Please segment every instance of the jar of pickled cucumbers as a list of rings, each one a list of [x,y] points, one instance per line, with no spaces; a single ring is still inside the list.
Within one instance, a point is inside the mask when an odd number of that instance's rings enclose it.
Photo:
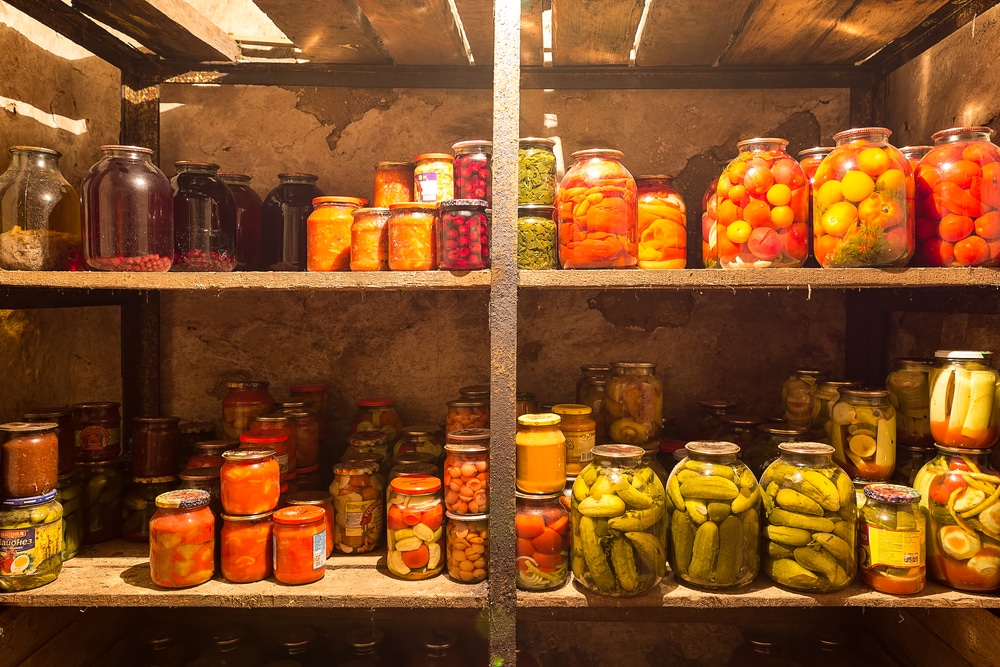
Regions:
[[[781,456],[766,469],[760,480],[765,517],[763,523],[762,571],[776,584],[794,590],[817,593],[831,592],[847,586],[856,575],[857,561],[855,546],[858,519],[857,500],[851,479],[833,460],[834,448],[824,443],[787,443],[780,446]]]
[[[750,469],[757,479],[771,463],[777,459],[780,453],[779,446],[783,443],[809,441],[808,429],[801,426],[794,426],[784,423],[762,423],[757,428],[760,435],[747,446],[742,448],[740,458]]]
[[[644,451],[641,447],[619,444],[597,445],[593,450],[594,459],[577,477],[573,487],[572,512],[572,572],[582,586],[597,594],[617,597],[641,595],[656,586],[665,574],[665,552],[667,523],[666,502],[663,487],[650,468],[642,463]]]
[[[40,496],[3,500],[0,504],[0,592],[12,592],[34,589],[51,582],[57,578],[62,566],[62,554],[64,549],[62,524],[63,510],[61,505],[56,499],[57,492],[53,489]]]
[[[443,527],[442,484],[437,477],[415,475],[396,478],[391,484],[387,512],[387,565],[390,572],[401,579],[418,580],[430,578],[440,573],[444,566],[442,550]]]
[[[808,431],[810,435],[809,440],[830,444],[831,420],[830,414],[834,405],[839,398],[840,389],[856,387],[857,383],[847,380],[825,380],[818,383],[814,399],[818,405],[818,410]]]
[[[149,542],[149,522],[157,510],[155,502],[158,495],[178,488],[178,478],[174,476],[162,476],[160,477],[135,477],[125,492],[123,500],[123,511],[121,537],[126,541],[142,543]]]
[[[820,409],[815,397],[818,386],[821,382],[829,380],[830,371],[811,368],[795,369],[784,382],[781,391],[782,403],[784,407],[783,417],[786,422],[793,425],[811,426]]]
[[[996,394],[997,372],[992,366],[992,352],[981,351],[937,350],[935,354],[935,363],[929,373],[930,393],[930,431],[937,444],[961,448],[984,449],[993,446],[1000,435]]]
[[[896,412],[889,401],[889,392],[882,389],[849,388],[840,390],[840,395],[831,412],[831,444],[834,448],[834,461],[843,468],[852,478],[870,481],[885,481],[891,477],[895,465],[896,453]]]
[[[910,358],[900,358],[895,360],[886,380],[886,387],[889,392],[890,403],[896,409],[897,423],[897,439],[899,445],[926,448],[932,447],[934,440],[930,433],[929,416],[930,393],[929,388],[929,375],[934,359]]]
[[[517,492],[515,529],[517,541],[516,580],[517,587],[523,590],[536,591],[552,590],[561,587],[569,577],[570,541],[571,529],[570,510],[561,503],[562,492],[536,495]]]
[[[923,589],[926,577],[926,534],[925,519],[919,508],[920,493],[909,487],[890,484],[874,483],[865,487],[866,502],[861,512],[860,531],[860,570],[865,584],[878,591],[891,594],[915,594]]]
[[[63,507],[63,517],[62,522],[64,547],[62,557],[63,562],[73,558],[78,554],[83,538],[83,521],[82,510],[83,498],[82,494],[83,488],[79,475],[74,471],[66,475],[59,476],[56,487],[57,499]]]
[[[645,362],[618,362],[612,364],[612,375],[607,382],[605,399],[603,407],[609,442],[636,445],[646,448],[658,447],[662,430],[663,386],[661,381],[656,375],[656,364]]]
[[[117,461],[107,463],[87,462],[77,463],[84,492],[82,509],[84,530],[83,537],[83,544],[93,544],[106,542],[119,537],[122,517],[122,502],[125,483],[125,476]]]

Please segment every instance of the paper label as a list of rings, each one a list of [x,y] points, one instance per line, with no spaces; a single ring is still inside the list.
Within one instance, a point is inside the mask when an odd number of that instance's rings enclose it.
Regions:
[[[867,568],[881,566],[897,568],[906,568],[921,567],[925,565],[924,532],[921,527],[916,530],[889,530],[863,525],[861,539],[863,554],[863,567]]]

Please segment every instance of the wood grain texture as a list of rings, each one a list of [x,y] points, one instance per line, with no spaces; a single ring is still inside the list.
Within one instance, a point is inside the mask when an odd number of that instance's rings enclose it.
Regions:
[[[654,2],[649,12],[637,55],[636,64],[641,67],[654,66],[670,67],[685,66],[712,66],[723,53],[730,39],[742,20],[752,0],[683,0],[670,2]]]
[[[380,0],[357,0],[359,5],[396,65],[468,65],[468,60],[464,51],[464,47],[447,0],[397,0],[391,3],[386,3]]]
[[[79,612],[71,609],[50,610],[43,613],[39,610],[10,607],[0,610],[0,667],[12,667],[21,663],[53,637],[75,621]]]
[[[1000,633],[1000,621],[995,614],[984,611],[971,611],[959,614],[949,613],[945,610],[908,610],[907,616],[919,621],[929,632],[936,636],[972,665],[983,667],[995,667],[1000,664],[1000,657],[996,650],[996,640]]]
[[[71,623],[63,628],[49,641],[20,663],[19,667],[52,667],[56,665],[93,665],[119,638],[127,612],[120,610],[102,610],[102,613],[76,613]],[[91,605],[80,604],[82,608]]]
[[[752,6],[752,11],[742,26],[722,60],[723,65],[749,65],[768,64],[793,66],[831,31],[852,6],[855,0],[829,0],[821,3],[810,0],[761,0]]]
[[[256,4],[271,20],[302,52],[301,57],[314,62],[373,64],[390,62],[388,54],[358,6],[351,0],[318,4],[299,0],[254,0]]]
[[[640,0],[553,0],[553,62],[555,66],[580,65],[627,65],[644,3]]]
[[[542,8],[542,0],[523,0],[521,4],[520,41],[521,66],[543,66]]]
[[[494,40],[493,8],[491,3],[480,0],[456,0],[456,6],[466,34],[476,66],[489,67],[493,66]]]
[[[959,655],[956,650],[938,638],[928,625],[925,615],[907,610],[870,610],[866,615],[866,624],[869,630],[878,637],[883,646],[902,663],[911,667],[941,667],[945,665],[949,667],[985,667],[991,663],[970,663]],[[951,611],[950,616],[956,616],[959,612]],[[965,613],[976,613],[971,611]]]

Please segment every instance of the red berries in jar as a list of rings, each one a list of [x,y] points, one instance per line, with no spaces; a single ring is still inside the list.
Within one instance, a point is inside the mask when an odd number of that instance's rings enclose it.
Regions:
[[[440,224],[438,228],[438,265],[439,269],[460,271],[484,269],[489,267],[489,223],[486,212],[487,204],[483,199],[457,199],[440,202]]]
[[[452,147],[455,153],[453,166],[454,174],[454,194],[456,199],[481,199],[486,201],[486,206],[490,209],[492,198],[492,172],[491,168],[492,142],[481,140],[471,140],[454,143]]]

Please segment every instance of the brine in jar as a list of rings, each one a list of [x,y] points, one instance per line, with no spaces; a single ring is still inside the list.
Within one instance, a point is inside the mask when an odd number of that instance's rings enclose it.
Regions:
[[[395,478],[391,484],[387,512],[387,565],[390,572],[401,579],[418,580],[430,578],[440,573],[444,566],[442,542],[444,534],[443,522],[444,510],[442,506],[441,481],[435,477],[418,475]]]
[[[517,492],[516,499],[515,534],[516,538],[516,584],[519,589],[533,591],[553,590],[565,584],[570,574],[571,515],[569,509],[561,502],[562,492],[537,495]]]
[[[517,236],[517,259],[518,269],[530,270],[553,269],[557,268],[556,251],[556,224],[553,220],[554,208],[550,206],[536,205],[521,205],[518,209]]]
[[[636,176],[638,199],[638,267],[642,269],[667,269],[686,268],[687,233],[686,228],[686,209],[681,195],[672,185],[673,177],[665,174]]]
[[[981,449],[993,446],[1000,435],[996,389],[998,373],[992,366],[992,353],[984,351],[938,350],[935,354],[935,362],[929,373],[930,393],[930,406],[929,411],[930,431],[936,443],[948,446]]]
[[[492,142],[484,140],[469,140],[455,143],[452,147],[455,155],[453,164],[454,180],[454,194],[457,199],[476,199],[485,200],[488,209],[492,204]]]
[[[781,396],[783,407],[783,419],[789,424],[808,427],[812,425],[819,411],[819,404],[815,397],[819,383],[830,379],[830,371],[812,368],[801,368],[792,371],[790,375],[784,382],[781,389]]]
[[[844,469],[854,479],[869,481],[887,481],[891,476],[895,465],[896,447],[896,410],[890,405],[888,391],[876,389],[847,388],[840,391],[840,395],[831,412],[831,443],[834,448],[834,461]]]
[[[915,594],[923,589],[926,576],[926,532],[925,519],[919,507],[920,493],[909,487],[878,483],[865,486],[866,502],[861,512],[860,533],[860,570],[865,584],[878,591],[891,594]]]

